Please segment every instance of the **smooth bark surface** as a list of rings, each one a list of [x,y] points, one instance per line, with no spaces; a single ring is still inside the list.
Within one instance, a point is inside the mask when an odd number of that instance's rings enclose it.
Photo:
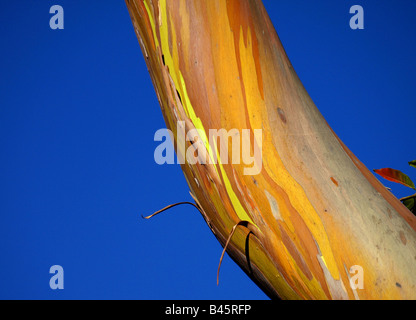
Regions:
[[[224,246],[233,227],[239,223],[226,251],[269,296],[287,299],[416,299],[416,219],[373,175],[345,146],[327,124],[299,80],[282,46],[261,0],[125,0],[148,67],[167,126],[177,136],[177,121],[184,121],[186,131],[195,128],[203,132],[200,138],[204,143],[209,157],[220,154],[218,148],[211,148],[207,143],[209,129],[251,129],[262,129],[262,169],[258,175],[244,175],[245,164],[183,164],[182,168],[193,196],[210,228],[220,242]],[[353,266],[360,266],[364,273],[362,289],[350,285],[350,279],[355,275]],[[184,150],[175,144],[177,153],[185,157]],[[192,147],[188,141],[185,148]],[[251,134],[251,142],[256,138]]]

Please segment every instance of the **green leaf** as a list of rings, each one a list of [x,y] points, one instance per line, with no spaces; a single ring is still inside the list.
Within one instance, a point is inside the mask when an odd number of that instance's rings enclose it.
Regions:
[[[403,199],[402,198],[402,202],[412,213],[416,214],[416,209],[415,205],[416,199],[416,195],[408,197],[407,197]]]
[[[378,169],[372,170],[387,180],[402,184],[408,187],[416,190],[416,188],[414,184],[410,178],[405,174],[398,170],[393,169],[389,168],[381,168],[383,169]]]
[[[409,164],[411,166],[416,168],[416,160],[412,160],[414,161],[410,161]]]

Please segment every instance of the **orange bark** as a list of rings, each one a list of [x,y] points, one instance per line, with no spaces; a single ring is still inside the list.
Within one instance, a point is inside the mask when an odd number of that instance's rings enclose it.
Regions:
[[[244,175],[245,164],[183,164],[182,168],[193,196],[206,221],[217,238],[224,246],[233,227],[244,220],[250,228],[239,225],[226,251],[269,296],[289,299],[416,299],[416,277],[414,271],[416,260],[416,219],[372,174],[347,148],[332,131],[305,90],[288,59],[261,0],[125,0],[149,70],[167,126],[176,135],[178,121],[184,121],[186,130],[199,129],[209,156],[219,155],[219,145],[211,149],[206,143],[209,129],[262,129],[262,169],[258,175]],[[357,288],[349,282],[354,276],[354,265],[363,269],[363,288]],[[175,140],[176,151],[181,155],[184,151],[179,149]]]

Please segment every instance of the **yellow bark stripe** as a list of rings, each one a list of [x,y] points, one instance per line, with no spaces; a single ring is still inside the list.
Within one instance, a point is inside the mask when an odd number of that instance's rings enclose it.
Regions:
[[[164,56],[165,64],[169,69],[173,82],[183,98],[183,106],[186,114],[191,120],[198,131],[212,161],[214,163],[213,151],[211,147],[204,127],[200,118],[196,114],[193,107],[187,92],[185,82],[181,72],[177,66],[179,65],[177,58],[174,60],[169,49],[169,41],[168,22],[166,6],[166,0],[160,0],[159,5],[160,24],[159,29],[161,40],[161,50]],[[234,209],[239,219],[248,221],[254,225],[256,225],[244,209],[233,189],[230,181],[224,169],[219,157],[218,148],[215,146],[217,157],[225,187]],[[145,0],[143,0],[150,19],[154,37],[156,42],[156,46],[160,46],[156,35],[156,28],[153,16]],[[172,32],[172,43],[176,45],[176,35],[173,29]],[[218,171],[215,165],[215,169]]]

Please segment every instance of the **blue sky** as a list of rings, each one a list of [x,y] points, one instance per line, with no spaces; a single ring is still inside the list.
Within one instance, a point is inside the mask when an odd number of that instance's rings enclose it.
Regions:
[[[189,206],[175,208],[149,221],[140,218],[140,214],[149,214],[169,204],[181,201],[193,201],[179,165],[158,166],[154,161],[153,152],[158,143],[153,141],[153,134],[165,125],[124,1],[73,0],[41,1],[3,1],[0,5],[0,36],[3,42],[0,57],[0,299],[263,299],[267,298],[227,255],[223,260],[220,277],[220,286],[216,286],[216,272],[222,249],[198,212]],[[264,0],[265,5],[297,73],[321,112],[338,135],[368,168],[394,167],[403,171],[416,180],[416,171],[406,163],[416,158],[414,136],[415,119],[416,28],[414,20],[416,1],[371,0],[357,1]],[[365,12],[365,30],[349,29],[349,7],[361,3]],[[60,4],[65,11],[65,30],[50,30],[49,7]],[[64,270],[64,290],[50,290],[49,267],[60,264]],[[398,197],[409,195],[412,190],[384,181]]]

